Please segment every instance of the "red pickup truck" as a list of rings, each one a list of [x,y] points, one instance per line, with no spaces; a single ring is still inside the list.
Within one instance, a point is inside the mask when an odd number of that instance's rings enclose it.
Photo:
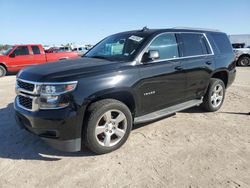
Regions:
[[[1,77],[5,76],[7,72],[16,72],[27,66],[39,64],[61,60],[72,58],[76,58],[80,56],[75,52],[67,52],[49,53],[45,53],[44,49],[43,49],[42,45],[38,44],[30,44],[28,45],[16,45],[9,49],[2,55],[0,55],[0,77]]]

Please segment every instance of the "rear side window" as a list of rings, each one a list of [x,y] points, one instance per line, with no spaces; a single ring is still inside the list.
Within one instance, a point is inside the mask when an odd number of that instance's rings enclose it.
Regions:
[[[40,52],[40,50],[38,46],[32,46],[32,50],[34,55],[38,54],[42,54]]]
[[[231,53],[232,51],[231,43],[230,42],[226,34],[220,33],[212,33],[209,35],[211,35],[220,53]]]
[[[203,34],[187,33],[182,33],[181,36],[183,43],[182,41],[183,52],[183,56],[192,56],[201,55],[210,54],[210,50],[209,50],[207,42]]]
[[[27,46],[20,46],[16,48],[13,53],[17,56],[24,55],[29,55],[29,51]]]
[[[153,40],[148,49],[149,50],[155,50],[159,51],[160,56],[159,60],[164,59],[169,59],[179,57],[178,51],[178,47],[175,35],[175,34],[170,33],[172,34],[164,34],[160,35],[156,38]]]

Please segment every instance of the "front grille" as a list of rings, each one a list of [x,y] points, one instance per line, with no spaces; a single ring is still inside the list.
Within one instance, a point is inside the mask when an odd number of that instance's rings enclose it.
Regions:
[[[17,84],[19,88],[20,86],[20,88],[31,92],[35,90],[34,89],[35,85],[30,83],[24,82],[20,80],[17,80]]]
[[[19,105],[20,105],[27,109],[32,110],[32,102],[33,100],[31,98],[20,95],[18,95],[18,99]]]

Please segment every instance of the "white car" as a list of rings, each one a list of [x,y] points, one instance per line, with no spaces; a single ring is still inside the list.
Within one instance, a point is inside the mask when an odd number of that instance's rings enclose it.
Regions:
[[[85,47],[84,47],[80,46],[82,47],[77,47],[73,48],[72,52],[73,51],[74,51],[78,53],[79,55],[83,55],[89,50]]]
[[[237,64],[239,66],[250,66],[250,48],[246,47],[248,48],[234,48],[233,50],[236,56]]]

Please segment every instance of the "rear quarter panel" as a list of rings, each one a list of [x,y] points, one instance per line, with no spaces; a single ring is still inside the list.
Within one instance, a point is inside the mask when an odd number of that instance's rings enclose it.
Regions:
[[[228,75],[228,83],[227,87],[229,87],[232,83],[234,80],[236,72],[236,58],[231,45],[228,38],[228,40],[227,42],[226,40],[224,45],[230,45],[231,50],[225,53],[220,52],[220,51],[213,38],[210,34],[207,34],[207,36],[213,49],[214,53],[214,59],[215,65],[214,70],[211,75],[212,77],[216,72],[225,71],[226,71]],[[225,33],[224,35],[226,35]]]

